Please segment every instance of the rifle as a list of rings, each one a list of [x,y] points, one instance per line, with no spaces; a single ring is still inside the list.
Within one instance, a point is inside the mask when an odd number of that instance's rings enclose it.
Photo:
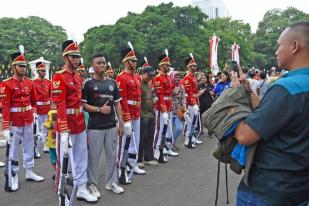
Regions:
[[[11,168],[12,164],[11,165],[12,161],[10,157],[10,145],[7,141],[6,154],[6,164],[4,173],[5,179],[5,183],[4,188],[5,192],[12,192],[12,188],[11,190],[12,184],[12,166]]]
[[[162,133],[161,142],[159,148],[160,154],[158,160],[159,163],[166,163],[166,161],[164,159],[163,154],[163,150],[165,145],[166,139],[166,134],[168,125],[166,124],[165,123],[162,131]]]
[[[63,158],[61,174],[59,180],[59,187],[58,191],[60,204],[58,205],[63,206],[73,206],[77,190],[77,185],[73,180],[73,188],[70,195],[68,185],[70,185],[68,181],[68,173],[69,159],[69,155],[68,153],[64,153]]]
[[[189,138],[189,142],[187,147],[190,148],[194,148],[193,145],[192,139],[195,131],[195,124],[197,119],[197,115],[194,114],[192,124],[190,129]]]
[[[38,143],[39,139],[38,130],[37,117],[35,114],[33,127],[34,143],[34,158],[36,159],[40,158],[40,155],[38,149]]]
[[[131,139],[131,136],[127,134],[125,144],[123,152],[122,159],[120,167],[121,168],[120,172],[119,183],[123,185],[126,185],[131,183],[130,181],[129,183],[126,172],[126,167],[128,164],[132,172],[133,170],[131,166],[128,161],[128,151]]]

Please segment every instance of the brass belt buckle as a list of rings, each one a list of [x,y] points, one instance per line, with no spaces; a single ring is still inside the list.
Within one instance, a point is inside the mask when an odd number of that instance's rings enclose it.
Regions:
[[[79,108],[75,108],[74,110],[74,114],[79,114],[80,113],[80,109]]]

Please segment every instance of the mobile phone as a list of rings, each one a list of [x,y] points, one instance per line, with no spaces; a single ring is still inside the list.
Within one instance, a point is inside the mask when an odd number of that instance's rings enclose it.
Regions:
[[[240,75],[238,67],[238,63],[235,61],[231,61],[231,65],[232,71],[236,72],[238,76],[239,79],[240,77]]]

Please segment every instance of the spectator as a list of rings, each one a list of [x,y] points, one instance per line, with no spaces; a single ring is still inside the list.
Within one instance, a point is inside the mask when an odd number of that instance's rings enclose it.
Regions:
[[[211,93],[214,96],[220,96],[224,89],[229,88],[231,84],[230,77],[229,73],[227,71],[223,71],[221,74],[221,78],[214,88]]]
[[[205,75],[204,73],[201,73],[199,78],[198,91],[199,103],[200,111],[200,115],[201,115],[210,107],[213,102],[213,98],[210,93],[212,91],[213,87],[213,86],[210,82],[210,77]]]
[[[247,76],[247,80],[249,81],[250,85],[250,87],[252,91],[253,92],[258,95],[257,92],[258,87],[259,89],[259,84],[258,80],[257,80],[254,78],[256,73],[255,72],[254,70],[249,70]]]
[[[243,180],[239,184],[237,195],[237,206],[243,206],[247,205],[256,206],[306,206],[309,202],[309,129],[308,125],[309,119],[309,38],[309,21],[294,23],[285,29],[280,36],[278,40],[278,48],[276,54],[279,68],[289,71],[272,86],[265,95],[257,108],[243,121],[237,127],[234,136],[240,144],[249,145],[258,144],[248,178],[250,184],[245,184]]]
[[[178,150],[178,147],[176,145],[176,141],[180,135],[182,131],[183,127],[184,116],[184,111],[186,111],[186,94],[184,89],[180,84],[181,77],[179,73],[175,71],[171,73],[171,78],[175,87],[174,86],[173,95],[173,113],[172,111],[173,117],[172,121],[173,125],[173,138],[174,138],[173,142],[173,146],[175,150]]]
[[[262,99],[268,89],[269,89],[270,85],[268,81],[267,80],[267,73],[265,71],[261,71],[260,73],[260,77],[259,84],[258,94],[260,98],[261,99]]]

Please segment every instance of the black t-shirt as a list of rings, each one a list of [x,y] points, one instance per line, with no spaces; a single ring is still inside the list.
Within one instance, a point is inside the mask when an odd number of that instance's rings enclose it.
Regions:
[[[295,206],[309,199],[309,105],[309,92],[301,93],[293,95],[286,89],[279,85],[274,85],[268,90],[257,109],[244,120],[261,138],[257,148],[249,179],[249,186],[245,185],[242,180],[239,186],[239,190],[254,192],[273,206]]]
[[[82,94],[82,101],[92,106],[101,107],[108,101],[110,102],[107,105],[112,107],[110,114],[103,114],[98,112],[90,113],[89,114],[88,129],[108,129],[116,126],[116,120],[115,116],[114,103],[120,101],[121,99],[117,86],[114,80],[110,79],[100,80],[90,79],[86,79],[83,85]]]
[[[200,108],[202,112],[208,110],[206,109],[210,108],[213,102],[213,99],[210,93],[208,92],[212,91],[213,87],[213,86],[214,85],[210,84],[199,83],[198,86],[198,90],[201,90],[206,89],[206,92],[202,94],[199,98],[200,106]]]

